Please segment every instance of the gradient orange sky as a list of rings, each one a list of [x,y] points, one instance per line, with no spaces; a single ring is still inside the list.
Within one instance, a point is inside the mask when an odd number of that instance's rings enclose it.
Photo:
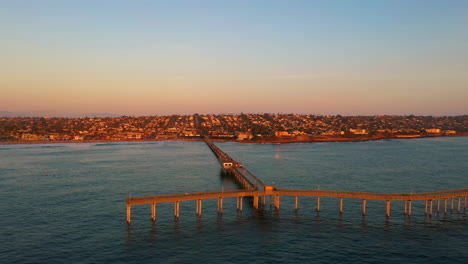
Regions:
[[[392,114],[455,115],[468,113],[468,1],[179,1],[6,1],[0,10],[0,111],[52,113],[56,115],[103,112],[130,115],[261,112],[269,112],[358,115]]]

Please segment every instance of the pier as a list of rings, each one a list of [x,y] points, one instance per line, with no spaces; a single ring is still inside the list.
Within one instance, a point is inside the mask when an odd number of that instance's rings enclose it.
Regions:
[[[156,221],[156,212],[157,204],[164,203],[174,203],[174,216],[177,220],[180,216],[180,202],[196,200],[196,206],[195,210],[197,217],[202,215],[202,205],[204,200],[211,199],[217,199],[217,212],[222,214],[224,198],[232,197],[236,197],[236,207],[238,211],[243,211],[243,199],[247,197],[251,199],[253,208],[258,209],[260,203],[266,204],[267,197],[274,201],[274,207],[280,211],[280,206],[281,196],[291,196],[295,197],[295,210],[299,210],[299,198],[307,197],[311,197],[316,200],[316,211],[320,213],[321,207],[321,197],[330,197],[339,198],[339,214],[343,213],[344,209],[344,199],[358,199],[362,200],[362,214],[367,215],[367,200],[386,200],[385,215],[390,218],[391,213],[391,206],[392,202],[403,202],[404,212],[405,215],[411,216],[413,212],[413,201],[424,201],[424,213],[432,217],[433,211],[447,213],[448,210],[452,211],[456,209],[459,213],[467,207],[468,188],[420,193],[384,193],[366,192],[323,190],[295,189],[279,189],[272,185],[266,184],[250,172],[239,162],[233,159],[213,143],[209,138],[205,136],[204,141],[214,154],[220,163],[222,169],[227,175],[232,175],[234,180],[243,188],[238,190],[202,192],[158,195],[127,198],[127,223],[131,224],[131,209],[133,205],[151,204],[151,217],[152,221]]]
[[[255,190],[262,189],[266,186],[264,182],[259,179],[245,168],[241,163],[233,159],[218,147],[205,135],[204,141],[212,151],[217,158],[221,165],[223,170],[226,174],[230,174],[234,176],[234,180],[245,189],[253,189]]]

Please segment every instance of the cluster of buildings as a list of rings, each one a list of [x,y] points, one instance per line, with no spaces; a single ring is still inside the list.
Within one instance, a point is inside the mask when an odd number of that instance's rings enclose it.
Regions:
[[[390,137],[406,137],[432,135],[454,135],[468,133],[468,115],[443,117],[425,116],[339,116],[284,114],[267,114],[235,114],[148,116],[134,117],[130,116],[93,118],[62,118],[30,117],[0,118],[0,141],[73,141],[96,140],[149,140],[182,139],[198,139],[202,135],[208,135],[215,139],[246,141],[267,138],[349,137],[354,135],[367,136],[380,135]]]
[[[397,136],[450,135],[468,132],[468,116],[454,116],[444,117],[422,116],[344,116],[337,115],[333,116],[315,115],[283,114],[242,114],[238,115],[214,115],[202,116],[202,120],[201,127],[209,133],[211,137],[219,136],[219,134],[226,136],[231,135],[235,136],[239,140],[249,140],[260,137],[293,137],[316,136],[340,136],[363,135],[374,135],[379,134],[390,137]]]

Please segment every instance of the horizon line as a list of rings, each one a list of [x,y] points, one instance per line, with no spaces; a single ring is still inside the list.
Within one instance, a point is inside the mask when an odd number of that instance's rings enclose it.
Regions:
[[[414,113],[402,114],[383,113],[379,114],[348,114],[332,113],[328,114],[310,113],[282,112],[234,112],[228,113],[224,112],[210,113],[193,113],[189,114],[185,113],[159,114],[117,114],[104,112],[102,113],[68,113],[55,115],[51,113],[42,113],[38,111],[36,115],[35,112],[20,112],[0,111],[0,117],[3,118],[101,118],[124,117],[140,117],[163,116],[172,116],[176,115],[183,116],[204,115],[240,115],[245,114],[262,115],[266,114],[273,115],[303,115],[326,116],[340,116],[345,117],[368,116],[366,117],[375,116],[404,116],[427,117],[431,116],[434,117],[447,117],[466,116],[467,114],[451,114],[447,115],[441,114],[412,114]]]

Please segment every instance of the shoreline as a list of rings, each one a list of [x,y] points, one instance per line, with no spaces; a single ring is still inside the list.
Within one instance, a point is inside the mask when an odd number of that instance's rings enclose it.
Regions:
[[[307,144],[330,142],[358,142],[373,141],[389,139],[404,139],[427,138],[450,137],[459,137],[468,136],[468,133],[464,133],[457,135],[423,135],[401,136],[393,136],[389,137],[385,136],[363,137],[364,136],[352,137],[344,137],[322,136],[312,136],[307,139],[285,138],[273,138],[253,140],[246,140],[240,141],[236,140],[212,139],[213,141],[220,142],[236,142],[244,144],[279,144],[302,143],[309,143]],[[113,143],[144,142],[177,141],[203,141],[203,139],[188,139],[179,138],[175,139],[153,139],[131,140],[59,140],[21,141],[4,141],[0,142],[0,145],[23,145],[36,144],[34,145],[43,144],[59,144],[64,143],[69,144],[92,143]]]
[[[311,139],[300,140],[288,139],[259,140],[239,141],[241,143],[251,144],[252,143],[266,144],[270,143],[275,144],[301,143],[312,143],[335,142],[361,142],[382,140],[399,139],[406,139],[429,138],[456,137],[468,136],[468,133],[462,133],[458,135],[420,135],[414,136],[416,135],[406,136],[384,136],[364,137],[360,136],[356,137],[347,137],[319,136],[311,137]]]

